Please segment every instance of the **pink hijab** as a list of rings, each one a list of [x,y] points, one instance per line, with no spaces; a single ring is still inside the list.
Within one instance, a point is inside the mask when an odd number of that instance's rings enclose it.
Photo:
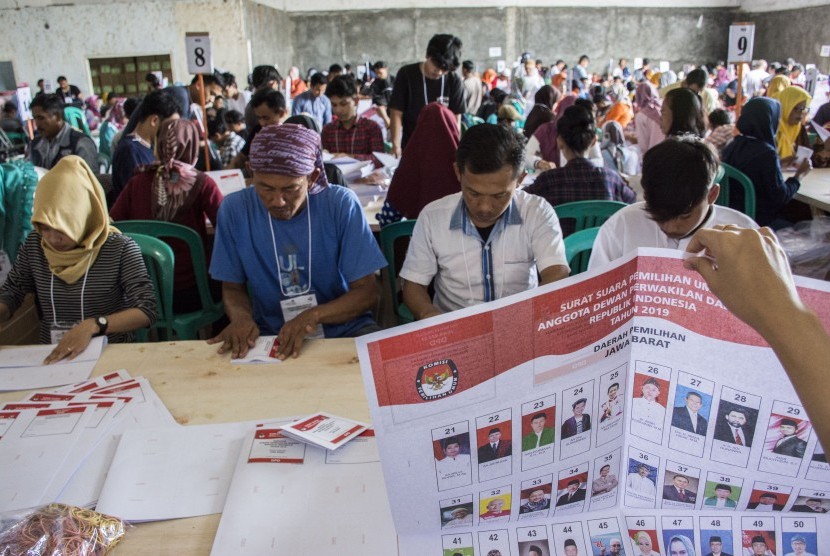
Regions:
[[[557,141],[558,133],[556,123],[562,116],[567,108],[574,105],[578,97],[572,94],[568,94],[562,98],[556,107],[553,120],[541,125],[537,130],[534,135],[539,142],[542,160],[552,162],[558,166],[560,162],[560,154]]]
[[[655,121],[659,124],[661,120],[662,99],[660,99],[658,92],[652,84],[648,82],[642,82],[636,87],[635,100],[635,104],[640,112],[644,113],[647,117]]]

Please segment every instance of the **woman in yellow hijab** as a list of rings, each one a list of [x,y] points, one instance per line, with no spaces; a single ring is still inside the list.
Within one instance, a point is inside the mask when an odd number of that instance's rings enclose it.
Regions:
[[[766,90],[765,96],[772,97],[774,98],[775,96],[786,88],[791,86],[791,81],[788,76],[782,75],[776,75],[770,82]]]
[[[807,145],[808,141],[804,127],[809,116],[809,106],[812,98],[804,89],[794,86],[788,86],[772,97],[781,103],[781,117],[776,137],[778,153],[783,166],[788,164],[795,156],[798,144]]]
[[[40,343],[58,344],[44,362],[49,363],[66,358],[73,359],[85,349],[93,337],[106,334],[110,342],[130,341],[134,330],[149,326],[156,318],[155,294],[138,246],[129,238],[110,226],[103,189],[82,157],[71,155],[60,160],[41,180],[35,192],[32,221],[35,229],[20,248],[16,261],[0,291],[0,322],[7,320],[20,305],[27,293],[34,293],[41,318]]]

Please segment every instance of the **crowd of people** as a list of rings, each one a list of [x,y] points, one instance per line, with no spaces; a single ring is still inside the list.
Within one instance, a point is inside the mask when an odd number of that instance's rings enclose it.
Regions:
[[[770,328],[757,308],[745,309],[721,280],[730,267],[717,256],[735,238],[742,243],[775,242],[769,231],[730,231],[739,228],[785,227],[802,217],[792,198],[804,174],[830,160],[830,147],[808,135],[808,125],[830,127],[830,104],[822,106],[809,123],[811,96],[805,89],[805,69],[791,60],[780,64],[752,63],[742,84],[723,62],[658,72],[646,59],[634,69],[623,58],[610,72],[591,73],[588,55],[570,67],[561,59],[549,67],[525,53],[513,69],[477,71],[472,61],[462,61],[462,40],[452,35],[433,35],[422,60],[401,67],[393,77],[384,61],[364,65],[357,76],[348,64],[305,74],[292,66],[284,78],[274,66],[256,66],[243,90],[230,72],[196,76],[189,85],[162,86],[155,74],[147,75],[147,93],[140,98],[88,95],[62,77],[54,94],[39,90],[30,106],[38,134],[27,150],[31,162],[49,171],[39,186],[31,233],[0,293],[0,319],[9,318],[27,292],[36,292],[42,316],[41,340],[56,344],[51,360],[75,356],[96,335],[107,334],[111,341],[123,341],[156,318],[149,279],[133,242],[116,232],[111,220],[154,219],[193,227],[207,244],[206,220],[216,228],[209,275],[220,284],[228,322],[210,341],[235,357],[244,356],[260,334],[279,334],[279,357],[298,356],[305,337],[350,337],[380,330],[371,315],[379,295],[375,273],[386,265],[356,196],[324,163],[324,153],[380,163],[375,154],[384,150],[401,159],[378,218],[382,226],[404,219],[417,219],[402,270],[403,300],[417,320],[503,297],[569,276],[563,240],[573,229],[558,220],[555,206],[575,200],[613,200],[628,204],[601,227],[590,262],[596,267],[644,246],[708,251],[719,260],[714,271],[698,260],[692,263],[743,319],[783,338],[773,346],[792,368],[807,365],[786,345],[793,337]],[[714,178],[722,161],[745,173],[754,184],[757,212],[747,216],[741,195],[732,194],[729,207],[715,205],[720,189]],[[200,302],[187,249],[175,244],[175,310],[191,312]],[[223,199],[216,183],[203,172],[208,169],[240,168],[253,186]],[[771,268],[766,287],[790,292],[789,276],[775,252],[753,248],[746,253]],[[84,107],[89,129],[97,132],[98,144],[64,120],[66,104]],[[786,305],[811,329],[815,325],[796,296],[784,295]],[[104,195],[97,176],[111,164],[111,186]],[[631,178],[639,174],[644,198],[639,203]],[[69,194],[86,198],[82,209],[65,200]],[[55,188],[56,181],[72,182],[74,190]],[[812,156],[800,156],[800,147],[810,145]]]

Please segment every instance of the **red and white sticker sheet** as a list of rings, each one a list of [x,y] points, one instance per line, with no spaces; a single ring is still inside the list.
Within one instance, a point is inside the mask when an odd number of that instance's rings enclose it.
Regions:
[[[777,359],[761,337],[727,311],[711,293],[699,275],[682,267],[681,252],[644,249],[605,268],[494,302],[359,338],[357,345],[401,554],[435,556],[593,554],[744,554],[759,553],[785,555],[803,542],[806,553],[818,554],[830,541],[830,468],[807,415]],[[800,294],[830,329],[830,288],[826,282],[798,279]]]

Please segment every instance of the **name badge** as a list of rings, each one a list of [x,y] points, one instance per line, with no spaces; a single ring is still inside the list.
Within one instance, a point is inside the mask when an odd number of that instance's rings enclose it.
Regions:
[[[68,322],[54,322],[50,327],[50,332],[51,344],[55,345],[60,343],[65,334],[74,327],[78,323]]]
[[[284,321],[287,322],[293,319],[305,310],[318,306],[316,294],[312,293],[310,294],[297,296],[285,299],[280,302],[282,310]],[[305,336],[309,339],[320,339],[325,337],[322,325],[318,324],[315,331]]]

